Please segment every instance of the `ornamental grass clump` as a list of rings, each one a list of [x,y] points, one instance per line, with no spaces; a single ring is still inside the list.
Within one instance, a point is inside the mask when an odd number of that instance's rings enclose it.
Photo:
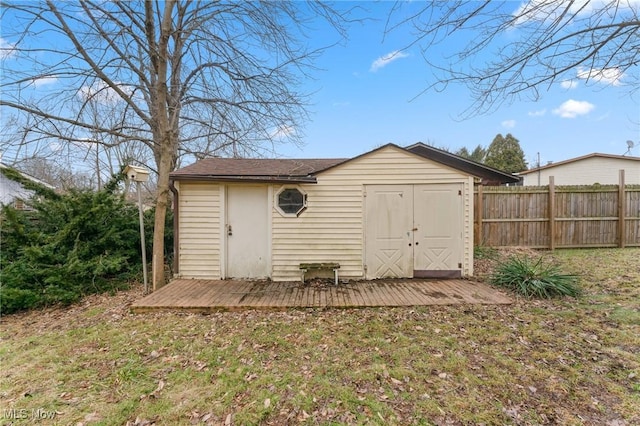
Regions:
[[[527,298],[550,298],[560,296],[569,296],[576,297],[580,295],[580,289],[577,283],[579,278],[575,275],[561,273],[559,266],[544,262],[542,257],[536,260],[526,257],[513,256],[504,263],[498,266],[490,279],[492,284],[511,289]]]

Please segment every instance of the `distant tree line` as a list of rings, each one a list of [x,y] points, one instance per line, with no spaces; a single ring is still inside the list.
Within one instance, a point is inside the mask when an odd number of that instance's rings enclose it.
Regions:
[[[483,146],[479,145],[470,152],[467,147],[463,147],[454,152],[455,154],[468,159],[508,173],[516,173],[527,170],[527,164],[525,160],[524,153],[519,144],[519,140],[509,133],[504,138],[501,133],[497,135],[486,150]]]

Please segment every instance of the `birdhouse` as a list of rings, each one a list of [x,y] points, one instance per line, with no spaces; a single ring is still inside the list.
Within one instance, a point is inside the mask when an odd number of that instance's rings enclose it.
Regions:
[[[131,165],[127,165],[124,171],[128,179],[132,181],[139,182],[144,182],[148,181],[150,173],[148,169],[141,167]]]

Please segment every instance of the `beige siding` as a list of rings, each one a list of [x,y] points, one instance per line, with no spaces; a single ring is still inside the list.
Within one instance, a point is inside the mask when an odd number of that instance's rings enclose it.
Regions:
[[[560,164],[557,166],[524,175],[523,185],[549,185],[549,176],[554,176],[554,185],[591,185],[597,183],[602,185],[619,184],[619,170],[625,169],[625,180],[626,184],[640,184],[640,161],[613,158],[593,157],[565,164]]]
[[[364,277],[363,264],[364,255],[363,192],[364,185],[395,184],[463,183],[465,199],[465,222],[463,275],[471,275],[473,271],[472,201],[473,181],[471,177],[456,170],[392,147],[386,147],[319,174],[317,178],[317,184],[299,185],[308,195],[308,208],[298,217],[283,217],[274,206],[273,215],[272,257],[273,273],[272,278],[277,281],[299,279],[299,264],[305,262],[339,262],[341,266],[340,273],[341,277],[357,279]],[[283,186],[274,185],[274,195]]]
[[[180,237],[179,250],[179,277],[186,278],[201,278],[216,279],[220,278],[220,219],[221,215],[220,186],[214,183],[201,183],[181,182],[176,185],[179,192],[179,233]]]

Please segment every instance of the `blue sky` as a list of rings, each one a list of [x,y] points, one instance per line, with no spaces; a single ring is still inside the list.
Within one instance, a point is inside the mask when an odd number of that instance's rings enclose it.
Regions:
[[[501,107],[493,113],[462,120],[461,116],[472,103],[471,95],[465,86],[450,86],[442,92],[429,91],[413,99],[431,83],[433,78],[418,48],[413,47],[396,54],[391,61],[384,61],[385,56],[410,44],[414,37],[405,30],[394,32],[391,37],[382,38],[387,7],[369,7],[379,20],[351,27],[349,39],[344,45],[333,47],[320,58],[318,66],[324,70],[316,72],[317,79],[308,84],[309,91],[315,91],[311,99],[311,119],[304,131],[306,144],[301,148],[291,146],[278,148],[284,157],[352,157],[390,142],[404,146],[420,141],[454,151],[463,146],[472,149],[478,145],[488,146],[498,133],[510,133],[519,139],[530,167],[535,164],[539,152],[542,164],[597,152],[621,155],[627,150],[627,139],[637,143],[631,154],[640,157],[640,113],[639,94],[632,95],[623,75],[620,85],[589,84],[576,77],[563,85],[557,84],[542,92],[539,101],[521,101]],[[441,49],[456,48],[445,44]]]
[[[310,94],[309,103],[310,119],[303,129],[295,129],[303,135],[304,146],[276,145],[276,156],[288,158],[353,157],[390,142],[404,147],[419,141],[454,151],[464,146],[471,150],[478,145],[487,147],[498,133],[511,133],[519,140],[529,166],[535,166],[539,154],[541,164],[551,161],[555,162],[595,152],[621,155],[627,151],[627,139],[637,144],[630,154],[640,157],[640,90],[633,94],[630,75],[619,76],[618,84],[585,83],[577,69],[572,78],[549,87],[537,101],[521,101],[503,105],[493,113],[460,119],[473,100],[466,86],[449,85],[443,92],[428,91],[420,95],[434,80],[418,46],[406,48],[416,39],[407,26],[382,37],[391,2],[338,2],[342,6],[358,5],[368,8],[366,22],[349,26],[349,39],[327,50],[315,63],[318,69],[311,74],[316,78],[307,80],[301,90]],[[432,52],[433,58],[454,52],[465,44],[461,37],[452,37]],[[323,46],[338,41],[335,32],[315,32],[311,45]],[[42,95],[48,90],[58,90],[55,81],[40,80],[34,86]],[[491,59],[491,50],[475,59],[477,66]],[[504,41],[518,38],[518,29],[504,35]],[[514,10],[524,3],[514,1],[506,4]],[[628,0],[639,10],[640,0]],[[0,37],[0,47],[7,47],[7,41]],[[420,2],[402,4],[409,9]]]

